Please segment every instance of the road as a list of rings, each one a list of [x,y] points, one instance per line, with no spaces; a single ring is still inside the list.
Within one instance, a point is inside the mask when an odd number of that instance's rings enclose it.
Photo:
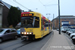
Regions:
[[[4,42],[0,44],[0,50],[24,50],[22,49],[29,50],[40,50],[41,47],[48,41],[51,36],[52,34],[53,36],[53,32],[43,38],[42,39],[38,39],[33,41],[22,41],[21,38],[19,38],[16,40],[12,40],[4,41]]]
[[[33,41],[22,41],[21,38],[19,38],[16,40],[12,40],[4,41],[4,42],[0,44],[0,50],[25,50],[23,49],[28,50],[40,50],[48,41],[52,36],[53,38],[54,33],[53,32],[43,38],[42,39],[38,39]],[[67,37],[68,41],[70,39],[65,35]]]

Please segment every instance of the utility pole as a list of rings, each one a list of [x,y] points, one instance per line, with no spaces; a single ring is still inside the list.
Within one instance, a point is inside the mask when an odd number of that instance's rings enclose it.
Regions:
[[[61,34],[60,23],[60,0],[58,0],[58,11],[59,23],[59,34]]]
[[[53,15],[53,20],[54,18],[54,13]]]
[[[54,20],[53,22],[53,30],[54,28]],[[53,15],[53,21],[54,19],[54,13]]]

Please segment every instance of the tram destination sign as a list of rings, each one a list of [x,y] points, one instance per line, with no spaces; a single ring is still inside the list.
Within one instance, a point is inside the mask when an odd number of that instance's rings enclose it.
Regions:
[[[23,18],[25,16],[33,16],[33,14],[22,14]]]

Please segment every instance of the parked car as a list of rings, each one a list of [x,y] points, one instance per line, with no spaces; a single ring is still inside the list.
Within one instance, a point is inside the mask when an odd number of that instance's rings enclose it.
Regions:
[[[74,32],[70,34],[70,36],[72,39],[75,35],[75,30],[72,31]]]
[[[20,29],[17,29],[17,36],[21,36],[20,31]]]
[[[59,31],[59,29],[56,30]]]
[[[67,34],[71,32],[71,28],[66,31]]]
[[[61,29],[62,32],[66,33],[66,29],[62,28],[64,29]]]
[[[73,38],[75,35],[75,33],[72,33],[70,36],[70,38]]]
[[[19,22],[16,27],[18,30],[21,26],[21,22]]]
[[[75,28],[71,28],[69,32],[68,31],[68,35],[69,35],[73,33],[74,33],[75,29]]]
[[[72,40],[75,45],[75,35],[72,39]]]
[[[5,41],[3,40],[13,39],[17,39],[17,34],[16,29],[10,28],[1,28],[0,31],[0,42]]]

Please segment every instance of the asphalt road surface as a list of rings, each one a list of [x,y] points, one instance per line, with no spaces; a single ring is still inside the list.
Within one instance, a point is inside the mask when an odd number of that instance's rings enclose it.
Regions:
[[[8,40],[1,43],[0,44],[0,50],[40,50],[45,44],[53,34],[53,32],[50,33],[50,34],[46,36],[41,39],[39,39],[32,41],[22,41],[21,38],[19,38],[16,40]]]
[[[54,32],[51,32],[50,34],[41,39],[39,39],[32,41],[22,41],[21,38],[19,38],[16,40],[12,40],[4,41],[4,42],[0,44],[0,50],[39,50],[47,43],[50,38],[53,39],[50,37],[53,37]],[[66,36],[68,41],[72,41],[71,40],[65,33],[64,36]],[[70,45],[71,45],[71,44],[70,43]]]

